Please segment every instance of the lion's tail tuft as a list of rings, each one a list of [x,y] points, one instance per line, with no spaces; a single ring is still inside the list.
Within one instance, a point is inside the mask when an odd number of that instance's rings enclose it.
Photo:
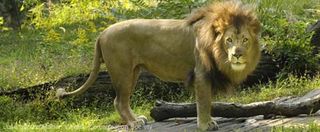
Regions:
[[[67,92],[64,90],[66,89],[60,88],[56,90],[56,97],[60,99],[64,97],[65,96]]]

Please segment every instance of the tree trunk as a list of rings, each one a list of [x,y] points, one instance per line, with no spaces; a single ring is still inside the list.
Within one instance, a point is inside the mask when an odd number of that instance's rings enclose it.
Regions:
[[[18,10],[20,9],[22,5],[20,1],[14,0],[7,0],[3,1],[0,1],[0,17],[1,15],[4,19],[4,26],[11,27],[14,29],[18,29],[20,27],[21,23],[22,16],[20,11]]]

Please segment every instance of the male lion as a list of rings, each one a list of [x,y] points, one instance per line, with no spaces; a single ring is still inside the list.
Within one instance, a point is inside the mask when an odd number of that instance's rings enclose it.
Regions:
[[[114,101],[114,104],[122,119],[132,128],[140,127],[145,121],[134,116],[130,107],[130,96],[134,88],[141,69],[145,69],[161,79],[168,81],[182,81],[189,80],[195,88],[197,107],[197,115],[198,127],[202,130],[213,130],[218,128],[217,123],[210,117],[212,91],[219,89],[230,89],[235,85],[240,83],[255,69],[260,57],[260,47],[258,43],[258,39],[260,30],[260,24],[252,8],[237,1],[227,1],[213,4],[202,8],[192,14],[186,20],[144,19],[137,19],[120,22],[109,27],[101,34],[96,43],[93,69],[88,79],[83,86],[72,92],[66,92],[62,89],[59,89],[57,95],[61,97],[79,94],[87,90],[97,77],[101,63],[105,62],[117,95]]]

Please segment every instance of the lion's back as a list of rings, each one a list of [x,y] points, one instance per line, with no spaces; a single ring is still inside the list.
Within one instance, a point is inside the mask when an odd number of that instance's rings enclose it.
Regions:
[[[194,64],[194,58],[193,54],[195,42],[195,38],[191,27],[187,25],[185,20],[159,19],[134,19],[117,23],[107,28],[101,35],[99,40],[107,62],[111,60],[114,63],[119,63],[120,60],[135,63],[132,65],[142,65],[151,72],[164,80],[183,80]]]

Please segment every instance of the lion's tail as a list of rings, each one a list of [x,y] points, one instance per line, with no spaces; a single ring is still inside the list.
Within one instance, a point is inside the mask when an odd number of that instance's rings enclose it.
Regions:
[[[96,42],[94,58],[93,63],[93,68],[88,79],[86,81],[82,86],[74,91],[70,92],[66,92],[65,89],[61,88],[57,89],[56,97],[61,98],[65,97],[78,95],[86,91],[95,81],[97,79],[100,68],[102,55],[99,41],[99,37]]]

